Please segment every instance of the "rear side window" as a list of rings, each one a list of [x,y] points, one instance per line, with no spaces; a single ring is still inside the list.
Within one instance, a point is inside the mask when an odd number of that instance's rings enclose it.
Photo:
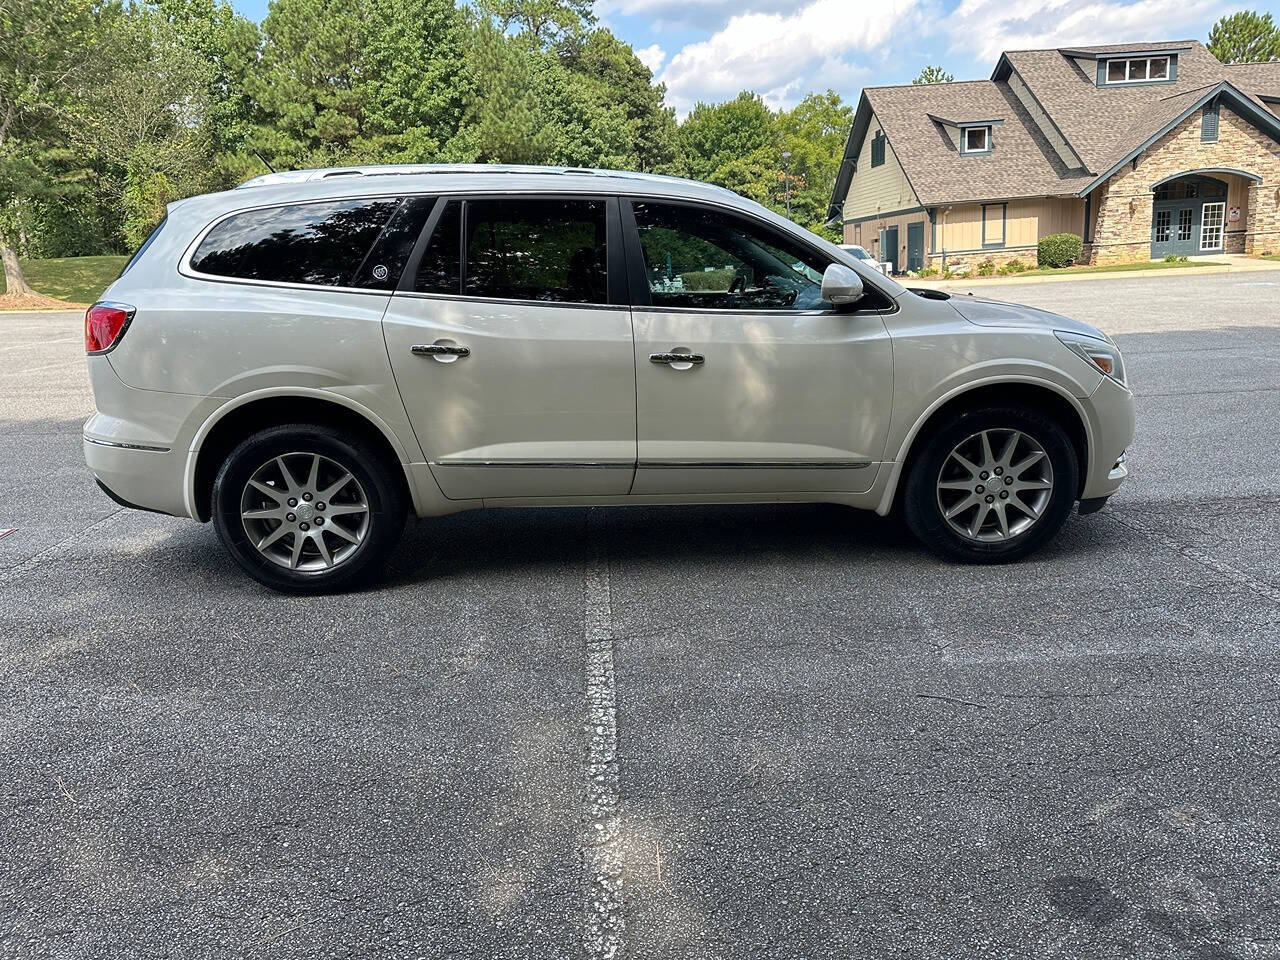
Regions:
[[[167,223],[167,217],[161,220],[161,221],[142,244],[138,248],[122,269],[118,277],[123,277],[140,259],[147,250],[160,234]]]
[[[426,198],[384,198],[316,202],[260,209],[234,215],[216,225],[204,238],[192,258],[192,267],[202,273],[239,279],[330,286],[393,289],[431,204]]]
[[[415,278],[415,291],[524,301],[608,304],[606,224],[606,201],[595,199],[552,199],[454,200],[442,214]]]

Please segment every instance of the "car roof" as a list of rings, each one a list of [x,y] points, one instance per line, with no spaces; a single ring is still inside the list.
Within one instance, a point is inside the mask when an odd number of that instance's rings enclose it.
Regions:
[[[724,188],[679,177],[623,171],[548,166],[431,164],[418,164],[320,168],[270,173],[249,180],[230,190],[178,200],[168,206],[171,215],[180,210],[193,216],[217,216],[234,210],[298,201],[386,195],[469,193],[561,193],[613,195],[639,195],[708,200],[768,214],[765,207]]]

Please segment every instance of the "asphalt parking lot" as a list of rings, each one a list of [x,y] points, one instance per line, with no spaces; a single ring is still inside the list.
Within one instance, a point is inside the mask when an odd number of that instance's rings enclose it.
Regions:
[[[207,525],[117,509],[93,484],[81,461],[80,428],[90,409],[77,314],[0,315],[0,528],[16,528],[0,541],[0,957],[595,957],[668,958],[807,957],[1280,958],[1280,272],[1007,286],[995,295],[1076,315],[1118,336],[1139,401],[1129,483],[1101,515],[1072,519],[1054,545],[1029,561],[996,569],[948,566],[923,553],[898,523],[836,507],[550,509],[466,514],[412,524],[381,589],[333,598],[280,598],[238,575]]]

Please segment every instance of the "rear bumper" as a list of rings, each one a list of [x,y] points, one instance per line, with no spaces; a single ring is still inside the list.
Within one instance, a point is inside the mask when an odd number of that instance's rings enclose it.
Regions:
[[[183,496],[182,479],[187,454],[185,450],[176,451],[152,446],[109,441],[86,433],[83,443],[85,460],[96,480],[112,499],[124,506],[179,516],[188,516]]]

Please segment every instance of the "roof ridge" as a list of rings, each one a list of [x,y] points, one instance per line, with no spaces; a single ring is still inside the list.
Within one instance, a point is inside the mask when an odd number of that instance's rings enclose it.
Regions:
[[[913,83],[901,84],[881,85],[863,88],[863,92],[877,90],[950,87],[976,84],[995,85],[999,82],[986,79],[977,79],[973,80],[951,81],[940,83],[917,84]]]
[[[1129,49],[1135,50],[1143,46],[1153,46],[1164,47],[1173,44],[1202,44],[1199,40],[1189,38],[1181,39],[1154,41],[1136,41],[1131,44],[1118,44],[1114,43],[1104,44],[1068,45],[1043,48],[1018,48],[1001,51],[1003,54],[1018,53],[1060,53],[1066,51],[1076,51],[1099,50],[1106,48],[1114,48],[1118,51]]]
[[[1223,67],[1266,65],[1280,67],[1280,60],[1257,60],[1253,61],[1248,61],[1228,63],[1223,63]]]

